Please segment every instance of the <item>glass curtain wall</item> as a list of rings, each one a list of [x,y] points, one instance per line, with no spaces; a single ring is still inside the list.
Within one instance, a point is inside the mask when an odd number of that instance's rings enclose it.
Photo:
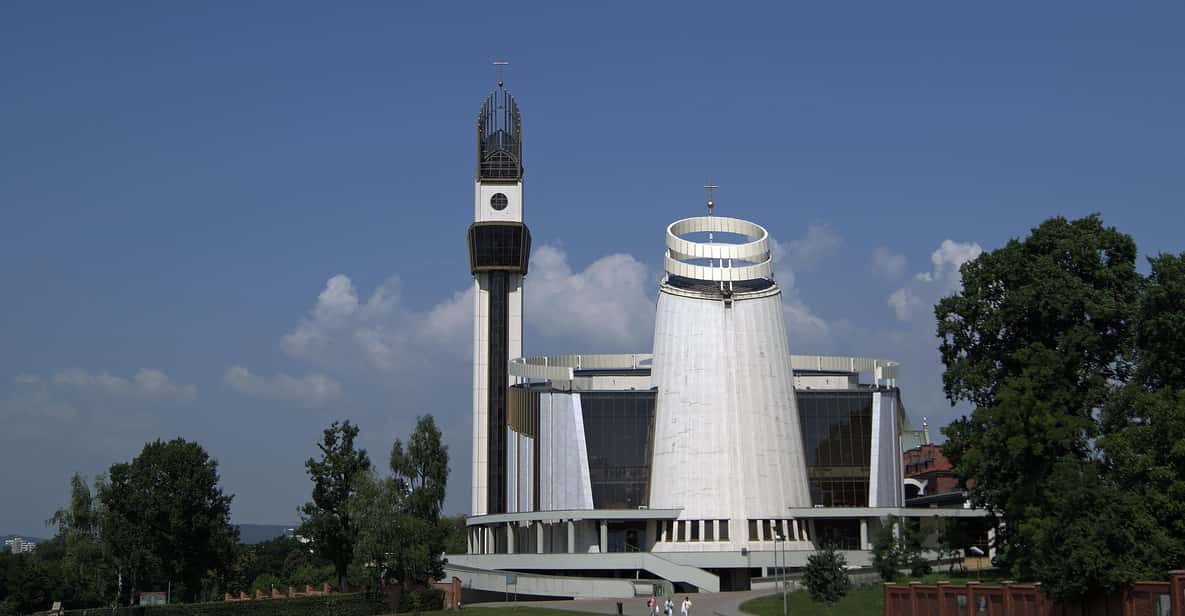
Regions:
[[[836,507],[868,507],[872,416],[872,390],[852,391],[798,391],[797,396],[804,446],[804,453],[812,502],[815,506]]]
[[[594,507],[598,509],[631,509],[648,505],[652,434],[654,421],[655,396],[653,391],[614,391],[610,392],[585,392],[580,395],[588,453],[589,467]]]

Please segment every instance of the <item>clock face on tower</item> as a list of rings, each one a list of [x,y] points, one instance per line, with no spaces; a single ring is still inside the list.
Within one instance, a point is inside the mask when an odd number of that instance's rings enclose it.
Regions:
[[[507,196],[502,193],[495,193],[490,200],[490,204],[493,209],[497,211],[503,210],[507,207],[509,202]]]

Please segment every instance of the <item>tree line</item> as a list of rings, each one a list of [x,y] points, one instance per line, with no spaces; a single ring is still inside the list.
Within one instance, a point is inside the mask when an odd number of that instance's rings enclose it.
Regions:
[[[1095,592],[1115,590],[1137,579],[1157,579],[1185,564],[1185,253],[1148,257],[1146,275],[1139,270],[1136,242],[1095,215],[1071,221],[1058,216],[1042,223],[1022,239],[1016,239],[961,266],[963,290],[940,301],[935,309],[945,392],[951,403],[970,402],[974,410],[942,430],[948,439],[942,448],[975,505],[993,513],[1001,524],[996,540],[1000,563],[1019,579],[1038,581],[1054,599],[1078,599]]]
[[[47,520],[55,536],[24,555],[0,552],[0,615],[42,611],[58,600],[68,609],[130,605],[141,591],[166,591],[174,602],[217,600],[224,594],[331,583],[337,590],[369,590],[392,584],[415,590],[441,575],[444,552],[465,550],[464,516],[441,517],[448,472],[448,451],[431,415],[420,417],[406,446],[396,438],[390,454],[390,473],[382,477],[371,465],[365,450],[354,447],[359,428],[349,422],[334,423],[324,430],[317,457],[305,461],[313,485],[311,501],[299,508],[301,523],[296,535],[244,546],[229,516],[233,497],[221,489],[217,463],[199,444],[181,439],[150,441],[132,461],[116,464],[90,482],[77,473],[70,480],[70,501]]]

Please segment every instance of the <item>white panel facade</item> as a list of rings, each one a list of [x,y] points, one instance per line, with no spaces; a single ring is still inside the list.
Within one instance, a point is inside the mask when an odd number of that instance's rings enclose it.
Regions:
[[[669,292],[665,285],[658,298],[652,379],[658,390],[650,500],[651,508],[683,508],[682,519],[731,519],[731,543],[747,544],[746,519],[785,519],[788,507],[810,507],[810,501],[780,292],[726,303],[718,299],[704,299]]]
[[[473,347],[474,353],[473,376],[473,438],[472,461],[472,493],[471,510],[473,515],[482,515],[488,512],[487,500],[488,444],[488,308],[489,304],[488,285],[488,275],[480,273],[475,275],[474,284],[474,330]]]
[[[869,483],[869,507],[899,507],[904,506],[902,459],[900,448],[899,412],[896,395],[877,391],[873,396],[871,463]]]
[[[592,509],[593,505],[584,427],[579,393],[540,393],[539,444],[539,510],[569,510]]]
[[[534,439],[525,435],[518,435],[518,468],[517,485],[518,497],[515,511],[532,511],[534,487],[533,479],[535,474],[534,463]]]
[[[523,182],[512,183],[478,182],[476,186],[475,215],[474,220],[482,222],[491,221],[502,221],[521,222],[523,218],[523,208],[522,204],[523,192]],[[497,210],[491,206],[491,198],[499,192],[507,197],[508,204],[503,210]]]
[[[518,435],[514,430],[506,429],[506,461],[504,479],[506,487],[506,502],[503,504],[506,512],[518,512],[517,505],[518,487],[516,479],[518,475],[518,464],[519,460],[518,449],[519,442]]]
[[[509,279],[508,312],[508,324],[507,347],[509,359],[522,357],[523,331],[523,276],[516,274],[510,274]],[[508,375],[508,383],[515,384],[517,379]]]

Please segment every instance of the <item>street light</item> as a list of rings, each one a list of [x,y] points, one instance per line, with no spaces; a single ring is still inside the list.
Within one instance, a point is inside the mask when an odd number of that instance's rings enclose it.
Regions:
[[[774,533],[775,551],[774,557],[775,567],[777,567],[779,541],[783,547],[782,558],[782,565],[778,576],[781,581],[782,588],[783,608],[783,616],[788,616],[787,589],[786,568],[786,555],[784,551],[786,539],[779,533]]]
[[[984,554],[983,550],[977,546],[972,546],[969,550],[972,554],[977,556],[977,580],[979,582],[982,568],[982,558]]]

